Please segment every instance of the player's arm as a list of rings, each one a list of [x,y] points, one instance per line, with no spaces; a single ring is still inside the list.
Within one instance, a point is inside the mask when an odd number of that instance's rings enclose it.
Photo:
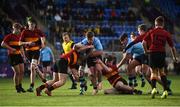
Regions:
[[[133,40],[132,42],[128,44],[129,45],[125,47],[124,52],[125,52],[135,44],[136,44]]]
[[[20,47],[21,55],[23,58],[24,62],[26,62],[26,58],[24,48],[23,46]]]
[[[123,56],[122,60],[117,64],[117,68],[121,67],[121,66],[127,62],[131,57],[131,54],[129,53],[125,53]]]
[[[4,41],[2,41],[1,46],[4,47],[13,52],[14,51],[16,51],[16,49],[11,47],[12,46],[10,46]]]
[[[147,47],[147,43],[144,39],[142,43],[144,49],[144,53],[147,54],[149,51]]]
[[[41,40],[41,47],[45,47],[45,39],[46,41],[45,37],[46,36],[40,38]]]
[[[100,64],[103,68],[105,71],[110,72],[112,71],[112,69],[104,64],[100,59],[97,59],[95,62]]]
[[[171,53],[173,57],[173,59],[176,63],[177,62],[176,51],[175,47],[172,47],[171,49]]]
[[[84,45],[80,43],[77,43],[76,45],[75,43],[73,49],[77,50],[78,52],[86,50],[91,48],[95,48],[94,47],[93,45]]]
[[[173,59],[176,63],[177,62],[176,51],[176,49],[175,48],[171,37],[170,34],[167,36],[167,40],[168,44],[171,48],[171,53],[173,57]]]

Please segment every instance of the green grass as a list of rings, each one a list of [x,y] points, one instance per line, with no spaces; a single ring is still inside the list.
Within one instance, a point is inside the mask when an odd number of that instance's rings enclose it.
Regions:
[[[168,98],[166,99],[160,99],[160,95],[156,96],[156,98],[151,100],[150,95],[145,94],[150,90],[150,86],[148,84],[143,88],[139,87],[137,88],[143,90],[143,95],[104,95],[102,90],[97,94],[99,95],[93,96],[91,95],[92,89],[92,87],[88,86],[88,90],[84,96],[77,95],[79,94],[79,89],[75,90],[69,90],[70,85],[71,85],[70,81],[66,81],[68,82],[62,87],[58,89],[53,91],[53,96],[49,97],[43,93],[42,96],[37,97],[36,95],[35,97],[35,93],[27,93],[29,92],[19,94],[15,92],[12,79],[3,78],[0,78],[0,106],[56,106],[106,106],[155,106],[180,106],[180,82],[179,80],[180,76],[172,76],[168,77],[172,80],[172,84],[173,96],[168,96]],[[109,83],[105,80],[104,82],[103,80],[103,89],[110,88],[110,87]],[[29,80],[25,79],[23,84],[26,89],[28,88],[29,84]],[[35,87],[41,84],[41,82],[37,79]],[[158,88],[162,94],[162,89],[158,84]]]

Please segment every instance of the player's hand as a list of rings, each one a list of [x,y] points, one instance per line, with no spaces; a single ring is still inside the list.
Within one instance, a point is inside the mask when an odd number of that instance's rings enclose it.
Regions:
[[[12,48],[9,50],[11,54],[12,53],[13,53],[17,50],[14,48]]]
[[[89,45],[86,47],[90,48],[94,48],[94,45]]]
[[[99,59],[94,60],[95,63],[101,63],[101,60]]]
[[[124,48],[122,52],[125,53],[126,51]]]
[[[29,45],[30,46],[34,46],[36,44],[33,42],[29,42],[28,46]]]
[[[178,59],[175,57],[173,57],[174,62],[177,63],[178,63]]]
[[[24,63],[27,63],[27,60],[24,56],[23,59]]]

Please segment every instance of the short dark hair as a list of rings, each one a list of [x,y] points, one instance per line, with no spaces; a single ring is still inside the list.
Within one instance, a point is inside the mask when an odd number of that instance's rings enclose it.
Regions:
[[[68,35],[70,38],[70,34],[68,32],[64,32],[63,34],[62,32],[62,36]]]
[[[146,32],[147,30],[147,26],[145,24],[141,24],[137,26],[139,27],[138,28],[141,30],[142,30]]]
[[[22,27],[23,26],[19,23],[13,23],[13,25],[12,25],[14,28],[21,29]]]
[[[128,35],[125,33],[124,33],[120,36],[119,40],[122,41],[124,41],[127,37],[128,39]]]
[[[86,33],[87,38],[91,38],[94,37],[94,32],[89,31],[89,32]]]
[[[105,57],[105,61],[109,61],[107,62],[112,61],[113,61],[113,56],[112,55],[108,55]]]
[[[160,16],[156,18],[155,21],[157,25],[155,26],[164,26],[164,17],[162,16]]]

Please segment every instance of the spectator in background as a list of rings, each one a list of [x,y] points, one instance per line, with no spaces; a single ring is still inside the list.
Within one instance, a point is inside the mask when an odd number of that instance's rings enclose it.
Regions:
[[[114,20],[116,20],[117,14],[115,10],[116,9],[112,9],[110,13],[112,22]]]
[[[56,13],[54,17],[54,18],[56,22],[56,24],[60,24],[59,23],[62,19],[59,13]]]

